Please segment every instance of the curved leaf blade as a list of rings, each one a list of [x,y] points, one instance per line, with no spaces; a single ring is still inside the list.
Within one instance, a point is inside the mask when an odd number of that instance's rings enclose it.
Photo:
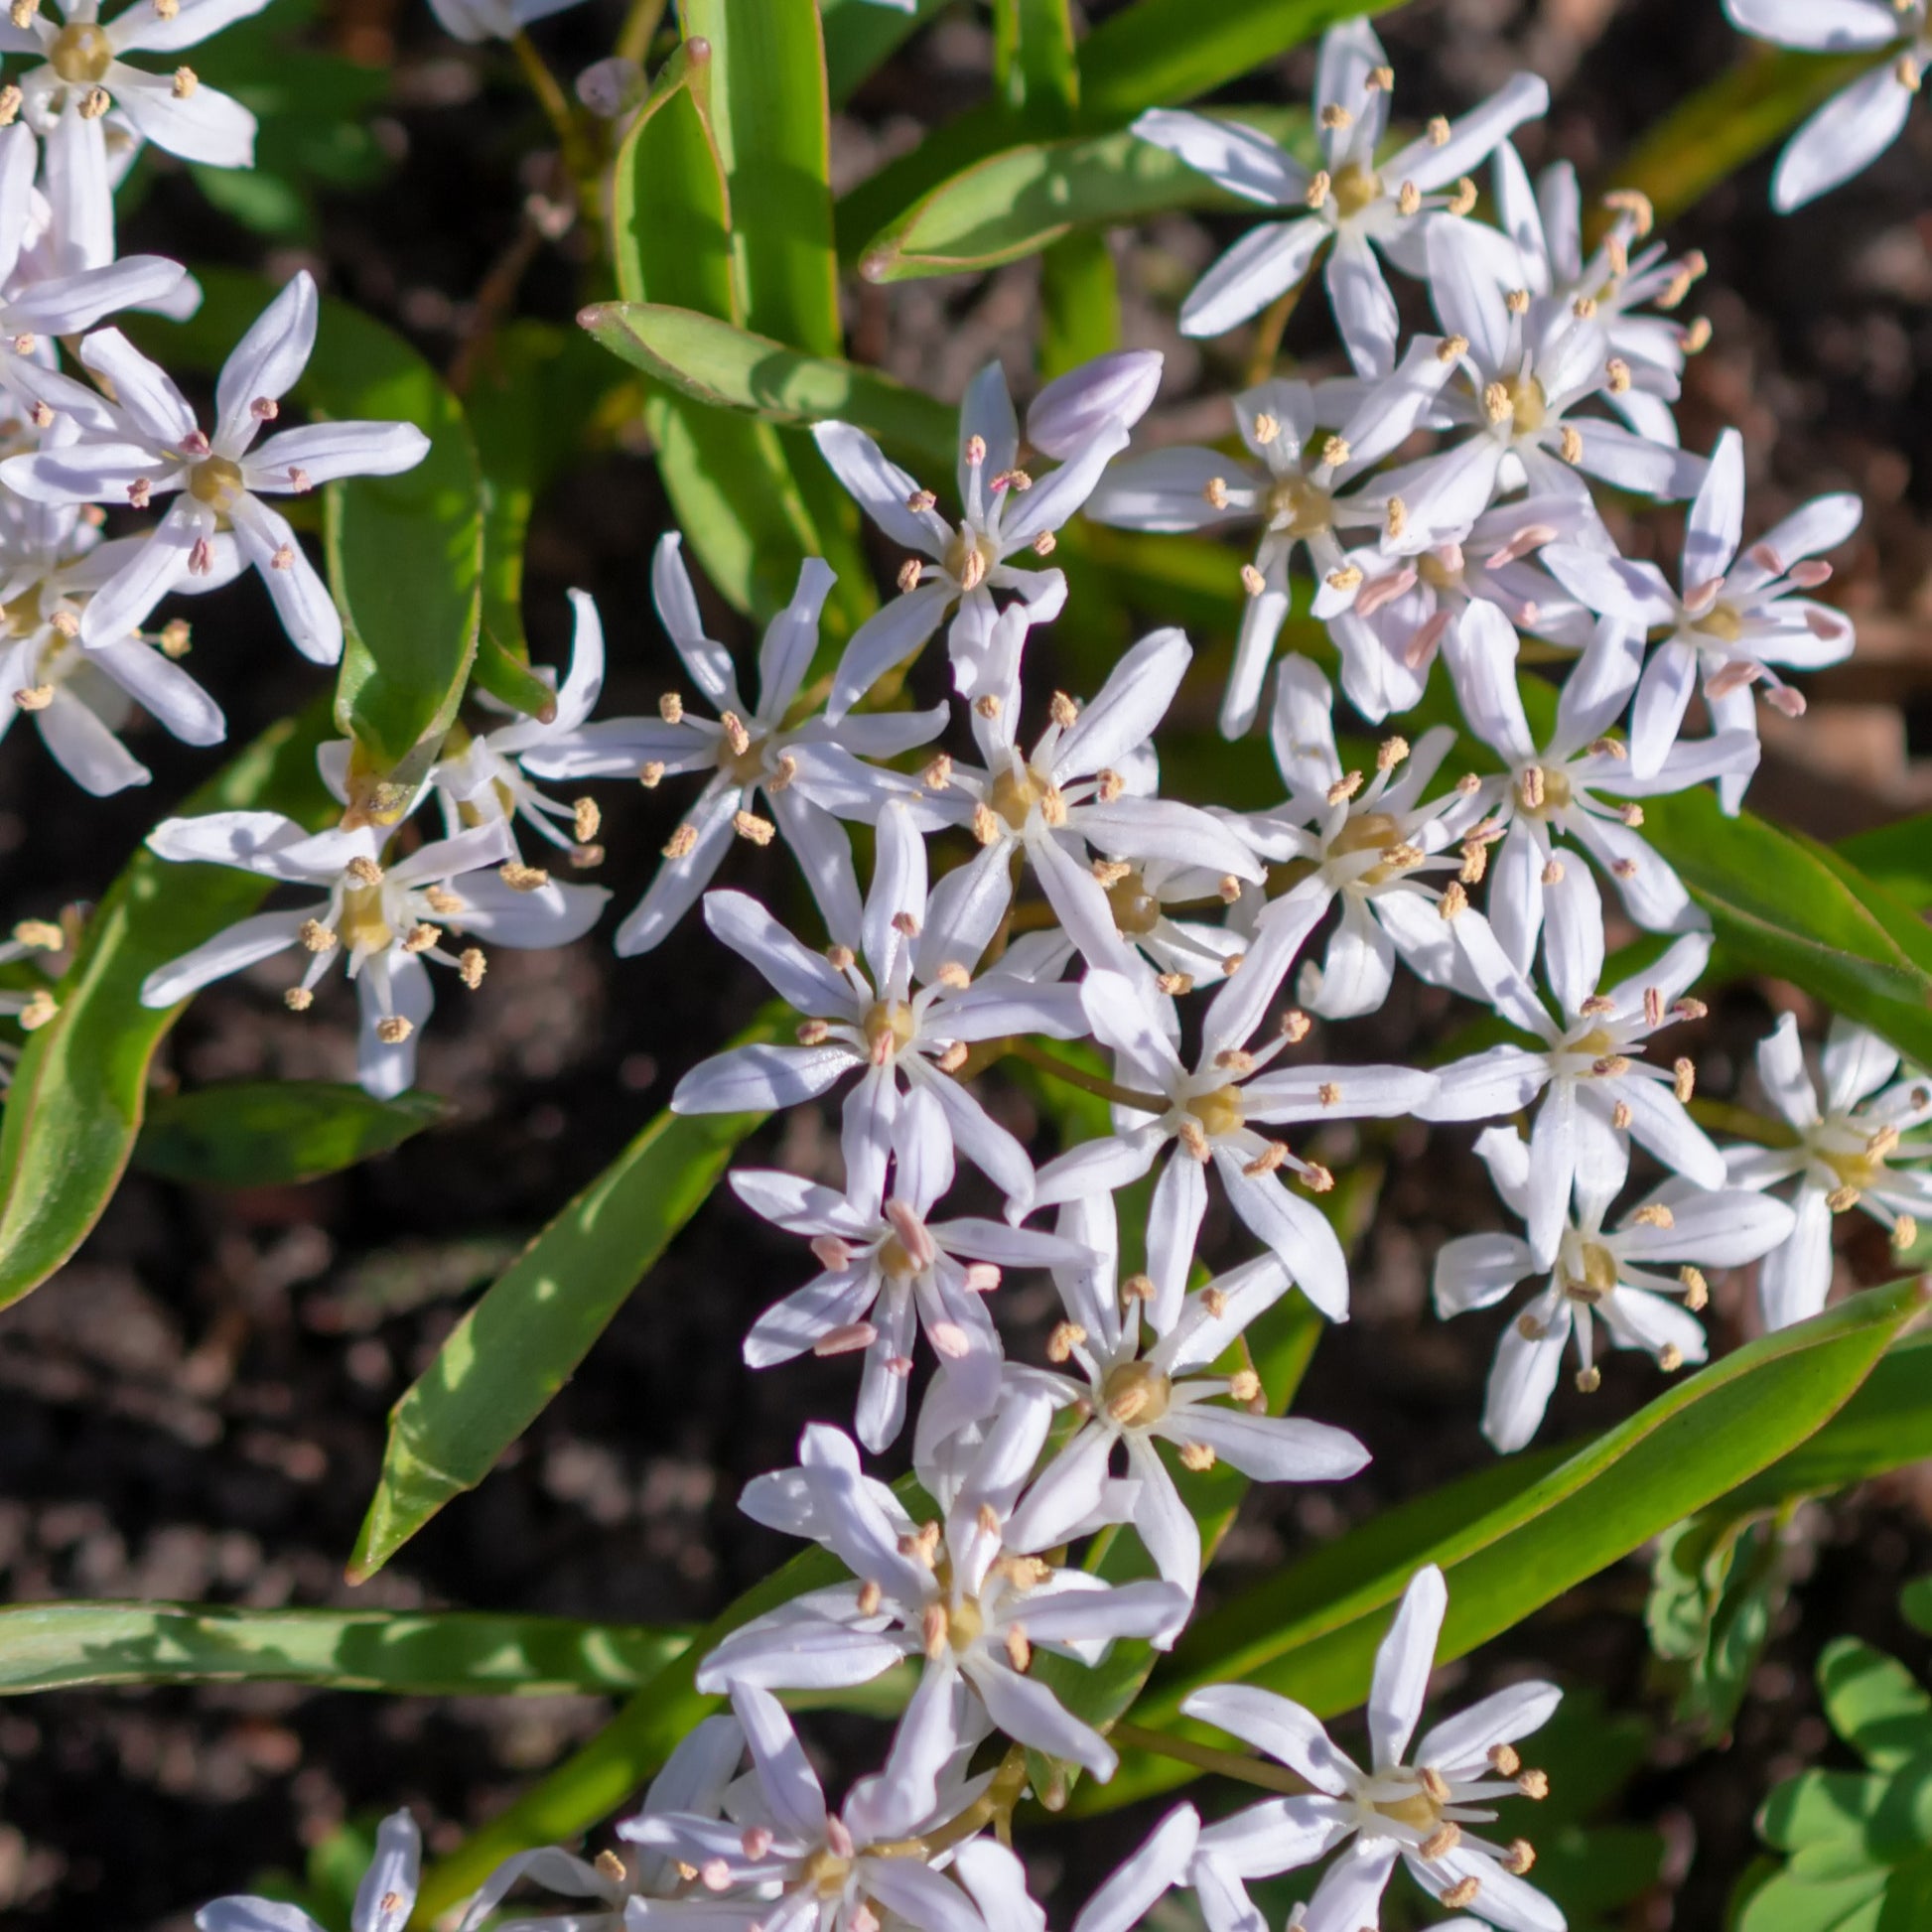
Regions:
[[[950,469],[956,454],[956,416],[945,405],[875,370],[835,358],[811,356],[695,311],[649,303],[622,302],[593,305],[578,320],[605,347],[710,409],[744,411],[769,423],[801,426],[833,418],[854,423],[884,443],[910,454],[936,473]]]
[[[197,1603],[74,1600],[0,1608],[0,1697],[83,1686],[264,1681],[411,1696],[609,1694],[633,1692],[689,1648],[688,1632],[543,1616],[315,1609],[264,1610]]]
[[[143,1171],[185,1184],[242,1188],[296,1184],[337,1173],[395,1147],[442,1119],[449,1109],[437,1096],[415,1091],[391,1100],[377,1100],[353,1085],[293,1080],[220,1084],[190,1093],[159,1095],[149,1110],[134,1151],[134,1164]]]
[[[99,1218],[121,1177],[143,1121],[152,1054],[184,1007],[142,1008],[138,990],[149,973],[255,910],[273,882],[226,868],[171,864],[142,848],[99,903],[56,995],[60,1013],[28,1040],[0,1119],[0,1308],[35,1289],[69,1259]],[[327,728],[327,710],[320,702],[298,719],[279,722],[185,803],[184,813],[245,808],[276,809],[311,823],[323,823],[336,809],[316,772],[315,750]]]
[[[562,1388],[620,1307],[718,1183],[736,1147],[763,1118],[759,1115],[675,1116],[661,1112],[612,1165],[558,1213],[451,1332],[434,1361],[393,1407],[381,1474],[347,1569],[350,1583],[366,1581],[455,1496],[482,1483],[502,1453]],[[754,1024],[733,1043],[744,1044],[780,1037],[784,1021],[774,1015]]]

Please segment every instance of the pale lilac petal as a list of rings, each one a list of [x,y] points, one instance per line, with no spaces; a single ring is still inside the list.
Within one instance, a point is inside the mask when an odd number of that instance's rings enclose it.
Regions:
[[[239,972],[296,944],[299,929],[312,914],[309,908],[259,914],[231,925],[198,947],[148,975],[141,986],[141,1003],[151,1009],[172,1005],[218,978]]]
[[[1401,1763],[1419,1718],[1449,1597],[1441,1569],[1431,1565],[1419,1570],[1408,1586],[1391,1628],[1378,1648],[1366,1716],[1377,1770]]]
[[[1340,1797],[1350,1788],[1356,1775],[1355,1766],[1331,1741],[1318,1721],[1307,1709],[1277,1694],[1242,1685],[1212,1685],[1187,1695],[1180,1706],[1183,1715],[1213,1725],[1252,1745],[1301,1775],[1318,1791]]]
[[[1783,151],[1772,178],[1771,201],[1778,212],[1790,212],[1860,173],[1899,137],[1914,97],[1888,63],[1881,63],[1825,103],[1794,135]]]
[[[1743,441],[1734,428],[1722,432],[1711,458],[1711,468],[1692,504],[1687,521],[1683,550],[1682,580],[1687,594],[1725,575],[1735,556],[1741,537],[1744,496]]]
[[[679,1082],[670,1103],[673,1113],[766,1112],[798,1104],[823,1094],[856,1064],[850,1048],[831,1045],[810,1048],[760,1044],[732,1049],[692,1067]]]
[[[1540,1426],[1555,1388],[1570,1327],[1567,1304],[1550,1311],[1551,1324],[1543,1334],[1530,1338],[1512,1322],[1502,1333],[1487,1386],[1482,1426],[1483,1436],[1499,1453],[1511,1453],[1526,1446]],[[1526,1318],[1537,1319],[1545,1305],[1539,1301]]]
[[[1776,1330],[1810,1318],[1823,1309],[1833,1279],[1832,1216],[1825,1189],[1806,1183],[1794,1195],[1795,1224],[1791,1237],[1765,1257],[1759,1270],[1759,1297],[1766,1328]]]
[[[1133,134],[1167,150],[1234,196],[1263,205],[1285,207],[1300,203],[1309,185],[1309,172],[1268,138],[1234,122],[1176,110],[1155,109],[1142,113],[1132,126]]]
[[[1181,306],[1180,325],[1183,335],[1204,338],[1221,335],[1244,322],[1301,280],[1308,272],[1329,229],[1313,215],[1294,220],[1259,224],[1234,244],[1202,276]]]
[[[1528,1244],[1520,1238],[1500,1233],[1484,1233],[1453,1239],[1438,1251],[1433,1280],[1433,1297],[1437,1314],[1443,1318],[1491,1306],[1505,1298],[1516,1285],[1536,1270],[1535,1258]]]

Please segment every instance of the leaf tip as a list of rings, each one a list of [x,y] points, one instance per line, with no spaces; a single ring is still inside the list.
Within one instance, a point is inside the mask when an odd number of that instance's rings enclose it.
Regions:
[[[613,313],[620,305],[612,303],[598,303],[587,306],[579,311],[576,319],[580,328],[594,334],[607,325]]]
[[[859,262],[859,272],[863,279],[873,284],[883,283],[890,280],[897,259],[897,251],[888,243],[868,250]]]

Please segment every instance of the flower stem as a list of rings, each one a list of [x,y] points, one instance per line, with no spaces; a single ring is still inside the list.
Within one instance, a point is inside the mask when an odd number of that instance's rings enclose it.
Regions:
[[[1153,1115],[1166,1114],[1170,1104],[1166,1097],[1126,1087],[1063,1061],[1038,1046],[1029,1038],[1017,1036],[1011,1041],[1011,1052],[1059,1080],[1114,1103]]]
[[[1200,1744],[1194,1741],[1121,1721],[1110,1727],[1110,1741],[1217,1773],[1284,1795],[1305,1795],[1312,1789],[1304,1779],[1284,1767],[1247,1754]]]
[[[580,216],[595,226],[601,218],[601,165],[592,142],[587,137],[584,120],[528,35],[519,31],[509,43],[529,87],[552,126],[577,197]]]
[[[1272,377],[1285,331],[1311,278],[1307,273],[1266,310],[1258,322],[1246,371],[1245,384],[1251,388]]]
[[[641,65],[646,59],[666,9],[666,0],[631,0],[614,49],[616,57],[636,61]]]

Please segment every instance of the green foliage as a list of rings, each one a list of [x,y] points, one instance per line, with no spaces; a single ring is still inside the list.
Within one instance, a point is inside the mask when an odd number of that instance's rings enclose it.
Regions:
[[[733,1152],[762,1117],[754,1115],[675,1116],[661,1112],[610,1167],[558,1213],[456,1326],[432,1362],[393,1409],[381,1475],[349,1565],[352,1582],[373,1575],[452,1498],[482,1482],[503,1452],[555,1397],[622,1303],[719,1182]],[[782,1023],[768,1015],[738,1036],[737,1045],[771,1039]]]
[[[881,283],[985,269],[1038,252],[1073,230],[1130,223],[1179,208],[1225,209],[1240,207],[1240,202],[1165,149],[1123,132],[1012,146],[977,162],[930,190],[876,235],[864,253],[860,269],[868,280]],[[1226,117],[1292,144],[1310,131],[1310,117],[1301,111],[1259,106],[1219,110]]]
[[[501,701],[524,711],[541,712],[553,701],[550,687],[527,673],[528,651],[521,605],[526,534],[537,496],[580,452],[593,416],[613,387],[610,368],[579,334],[520,319],[485,343],[463,401],[476,442],[484,489],[483,572],[481,638],[475,672],[478,684]]]
[[[693,310],[628,302],[592,306],[579,319],[602,345],[694,402],[710,406],[705,419],[724,425],[737,421],[720,410],[745,412],[769,424],[803,425],[834,418],[850,422],[937,471],[950,470],[957,455],[956,412],[877,371],[835,358],[807,355]]]
[[[1340,20],[1386,10],[1395,0],[1231,0],[1207,10],[1188,0],[1133,0],[1094,29],[1077,48],[1079,93],[1070,131],[1097,135],[1123,128],[1149,104],[1184,104],[1313,39]],[[857,260],[878,234],[941,183],[1006,149],[1067,132],[1056,107],[1014,109],[998,96],[929,132],[919,145],[849,192],[837,206],[837,230],[841,255]]]
[[[194,49],[194,69],[201,81],[230,94],[255,114],[258,126],[252,169],[221,169],[192,163],[188,171],[208,203],[244,226],[275,241],[313,243],[319,235],[318,191],[367,188],[382,178],[389,164],[370,127],[374,111],[389,93],[389,72],[313,47],[320,0],[276,0],[259,14],[232,23]]]
[[[1743,1900],[1735,1921],[1739,1932],[1903,1932],[1932,1922],[1932,1700],[1898,1661],[1853,1638],[1829,1644],[1818,1663],[1818,1685],[1831,1728],[1864,1760],[1864,1772],[1807,1770],[1774,1788],[1760,1811],[1757,1828],[1766,1844],[1789,1858]],[[1907,1596],[1915,1610],[1924,1607],[1923,1590]]]
[[[98,904],[56,992],[59,1016],[31,1036],[10,1087],[0,1128],[0,1308],[35,1289],[69,1259],[105,1209],[132,1153],[146,1108],[150,1062],[183,1006],[157,1010],[140,1006],[140,987],[149,974],[256,909],[272,882],[229,868],[170,863],[143,849],[136,854]],[[248,808],[279,810],[306,822],[322,823],[334,810],[316,771],[315,751],[326,729],[327,712],[318,704],[298,718],[279,722],[184,803],[183,813]]]
[[[221,1084],[186,1094],[162,1094],[150,1107],[132,1157],[140,1170],[178,1182],[233,1188],[272,1186],[302,1182],[341,1171],[397,1146],[444,1117],[446,1106],[437,1096],[413,1092],[391,1100],[377,1100],[353,1085],[290,1080]]]
[[[1666,1664],[1665,1679],[1675,1685],[1677,1722],[1698,1728],[1711,1742],[1722,1738],[1733,1722],[1789,1587],[1780,1563],[1780,1522],[1740,1518],[1723,1504],[1673,1527],[1659,1540],[1646,1615],[1653,1651]]]
[[[0,1609],[0,1696],[91,1685],[267,1681],[414,1696],[612,1694],[637,1690],[688,1647],[689,1633],[554,1617],[381,1610],[250,1609],[225,1605],[116,1601],[31,1603]]]

